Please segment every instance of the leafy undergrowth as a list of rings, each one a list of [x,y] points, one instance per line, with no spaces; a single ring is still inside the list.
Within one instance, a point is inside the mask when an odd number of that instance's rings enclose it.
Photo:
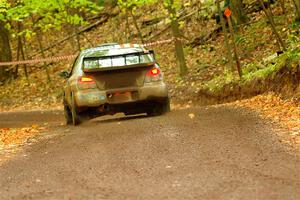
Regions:
[[[226,58],[226,49],[224,45],[224,35],[219,32],[213,35],[204,42],[200,42],[200,44],[193,44],[198,38],[202,39],[218,27],[214,19],[205,19],[196,12],[187,19],[182,21],[183,26],[181,28],[184,35],[185,52],[189,73],[184,77],[179,77],[174,54],[174,44],[168,44],[160,45],[149,47],[156,51],[157,55],[157,59],[161,66],[168,84],[171,97],[175,103],[184,103],[191,102],[196,104],[201,96],[201,90],[207,90],[215,92],[221,89],[224,85],[233,84],[238,84],[242,86],[250,82],[257,77],[263,79],[268,75],[272,74],[283,66],[277,62],[273,56],[277,50],[276,41],[262,11],[259,12],[249,13],[249,23],[238,27],[239,29],[236,36],[236,41],[244,75],[243,79],[239,80],[236,74],[232,74],[224,73],[225,69],[230,69],[229,64]],[[70,69],[70,63],[64,62],[49,65],[52,81],[49,85],[42,66],[31,66],[29,81],[24,78],[24,73],[22,68],[20,68],[20,77],[4,85],[0,86],[0,111],[43,109],[52,109],[61,108],[62,102],[62,89],[65,84],[65,80],[57,76],[59,71]],[[83,48],[88,48],[103,43],[112,42],[127,43],[124,33],[126,32],[126,21],[123,15],[117,15],[109,18],[107,22],[81,35],[81,43]],[[279,57],[280,59],[285,56],[298,55],[300,50],[295,48],[300,44],[299,37],[299,25],[292,23],[294,17],[292,13],[282,14],[279,4],[275,4],[273,9],[275,21],[280,34],[287,43],[289,51]],[[161,10],[155,8],[146,8],[142,15],[137,16],[137,20],[140,22],[142,31],[146,42],[168,39],[172,36],[170,29],[162,31],[169,25],[163,21],[157,24],[148,26],[141,23],[147,20],[162,17]],[[73,39],[62,43],[50,51],[46,52],[47,56],[53,56],[53,52],[57,55],[66,55],[73,54],[76,50],[75,43]],[[57,35],[64,37],[69,33],[63,31],[58,34],[51,32],[44,33],[44,37],[47,38],[47,42],[51,44],[58,40]],[[133,24],[129,26],[130,32],[131,42],[136,43],[140,43]],[[187,15],[194,12],[194,8],[186,7],[184,11]],[[31,46],[34,52],[38,52],[37,44],[32,42]],[[289,7],[286,9],[293,9]]]
[[[66,81],[58,76],[59,75],[52,76],[52,79],[50,83],[47,80],[45,73],[35,72],[30,75],[28,80],[24,77],[20,77],[20,78],[10,83],[0,87],[0,112],[8,111],[41,110],[39,109],[47,110],[58,109],[62,108],[62,88]]]
[[[235,75],[231,73],[227,72],[221,75],[216,76],[212,79],[204,84],[203,89],[213,92],[218,92],[224,89],[225,86],[232,85],[239,85],[241,88],[252,83],[250,82],[257,81],[258,79],[262,80],[273,78],[284,68],[286,69],[285,73],[289,72],[292,74],[298,72],[300,67],[300,37],[292,42],[290,49],[283,53],[279,55],[275,54],[270,56],[265,59],[256,61],[248,64],[244,66],[242,70],[243,75],[241,79]]]
[[[12,155],[18,152],[22,146],[26,145],[31,144],[37,141],[35,138],[39,135],[40,135],[44,128],[40,127],[37,125],[33,125],[29,127],[17,128],[0,128],[0,165],[7,159]]]
[[[287,131],[290,136],[290,140],[282,140],[282,142],[297,146],[300,150],[300,101],[293,99],[285,99],[281,96],[277,94],[273,93],[267,93],[269,94],[259,95],[250,99],[247,99],[235,102],[231,104],[235,106],[244,107],[259,113],[260,116],[265,119],[270,120],[278,125],[282,128]]]

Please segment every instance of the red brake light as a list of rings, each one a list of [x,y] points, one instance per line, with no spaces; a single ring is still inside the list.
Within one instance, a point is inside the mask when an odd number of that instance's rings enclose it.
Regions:
[[[159,68],[154,68],[150,70],[147,75],[150,76],[156,76],[160,74],[161,72]]]
[[[155,67],[155,66],[147,72],[145,80],[145,83],[155,82],[162,81],[163,79],[163,75],[159,67]]]
[[[82,76],[83,77],[79,77],[79,83],[90,84],[94,84],[95,82],[93,78],[92,77]]]

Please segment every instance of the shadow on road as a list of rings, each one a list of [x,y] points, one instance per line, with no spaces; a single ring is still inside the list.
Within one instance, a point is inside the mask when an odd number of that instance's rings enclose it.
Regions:
[[[123,114],[116,114],[118,115],[110,116],[104,116],[96,118],[90,121],[90,123],[96,124],[113,123],[117,122],[133,120],[138,119],[147,118],[148,116],[144,114],[128,116],[126,116]]]

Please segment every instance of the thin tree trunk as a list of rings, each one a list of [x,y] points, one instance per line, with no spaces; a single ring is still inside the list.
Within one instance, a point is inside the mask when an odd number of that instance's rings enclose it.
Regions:
[[[18,40],[17,51],[17,61],[19,61],[20,55],[20,45],[21,47],[20,42],[20,36],[18,36]],[[13,79],[16,79],[18,75],[18,73],[19,65],[16,65],[13,77],[15,78]]]
[[[25,55],[23,46],[22,39],[20,42],[21,48],[21,52],[22,60],[25,60]],[[28,80],[28,74],[27,65],[25,64],[23,65],[24,71],[24,73],[27,80]]]
[[[271,15],[269,10],[267,9],[266,8],[262,0],[259,0],[260,4],[261,5],[266,16],[266,17],[270,23],[273,33],[275,36],[279,45],[279,50],[281,50],[281,47],[284,51],[286,50],[286,46],[284,42],[278,32],[277,32],[275,23],[273,18],[272,15]]]
[[[23,58],[24,61],[24,54],[22,42],[22,38],[19,34],[17,38],[18,43],[17,58],[18,62],[20,59],[20,53]],[[14,78],[17,78],[18,74],[19,65],[17,65],[15,69],[14,76]],[[22,27],[21,28],[21,23],[19,22],[17,23],[18,35],[21,31]],[[25,71],[26,78],[28,78],[27,75],[26,65],[24,65],[25,67],[24,71]]]
[[[180,76],[182,76],[186,74],[188,70],[186,64],[184,52],[182,43],[180,39],[179,39],[181,34],[180,33],[178,20],[179,19],[175,18],[176,14],[176,10],[172,7],[174,2],[173,0],[170,0],[170,4],[168,7],[168,11],[170,16],[172,16],[171,19],[171,27],[173,36],[175,39],[175,50],[177,61],[177,66],[179,69]]]
[[[271,20],[272,18],[272,22],[273,20],[275,27],[276,25],[274,19],[274,15],[272,10],[271,3],[267,3],[269,4],[266,8],[267,11],[270,17]]]
[[[233,73],[234,69],[233,64],[233,60],[231,52],[231,49],[229,44],[228,35],[225,23],[223,16],[223,13],[221,11],[220,0],[217,0],[218,13],[220,17],[221,24],[224,35],[225,42],[225,46],[227,50],[227,58],[229,62],[230,68],[232,71]]]
[[[46,57],[43,47],[42,43],[42,39],[39,32],[36,32],[37,40],[41,53],[43,58],[47,58]],[[43,66],[46,72],[47,78],[50,83],[51,80],[50,75],[47,64],[45,63],[44,62]]]
[[[22,55],[23,60],[24,60],[28,59],[27,54],[28,56],[27,51],[26,39],[23,35],[22,40],[23,52],[24,56]],[[32,69],[30,65],[27,66],[28,65],[23,65],[26,66],[26,67],[27,75],[29,71],[32,71]]]
[[[11,47],[10,46],[9,33],[7,29],[5,27],[5,23],[1,21],[0,22],[0,62],[4,62],[11,61],[12,59]],[[8,71],[9,67],[0,66],[0,81],[2,81],[6,79],[10,76],[10,72]]]
[[[25,60],[25,55],[23,41],[21,36],[20,35],[18,39],[19,41],[20,47],[20,51],[22,59],[23,60]],[[28,73],[27,66],[25,63],[23,66],[25,76],[28,81]]]
[[[20,55],[23,61],[24,59],[25,61],[25,56],[23,47],[22,40],[21,36],[18,36],[18,43],[17,58],[18,62],[20,59]],[[23,67],[25,76],[28,81],[28,73],[26,64],[24,64]],[[14,78],[17,78],[18,76],[19,65],[17,65],[15,69],[14,76]]]
[[[142,43],[143,45],[144,43],[144,41],[141,30],[140,29],[137,22],[132,10],[130,10],[130,14],[133,20],[133,23],[138,33],[138,35]]]
[[[75,25],[75,28],[74,28],[76,36],[77,49],[80,53],[81,50],[81,46],[80,39],[79,29],[77,25]]]
[[[132,37],[132,33],[130,29],[129,18],[128,14],[128,10],[126,9],[125,17],[126,19],[126,35],[127,35],[126,39],[127,41],[125,42],[129,43],[131,41]]]
[[[234,51],[234,55],[236,62],[237,69],[240,79],[242,76],[241,66],[238,54],[237,49],[235,42],[235,35],[233,27],[231,20],[231,17],[227,17],[227,19],[228,23],[232,38],[233,49]]]
[[[300,21],[300,0],[293,0],[295,7],[296,17],[296,21]]]
[[[237,23],[240,24],[246,23],[248,20],[248,19],[244,11],[242,1],[240,0],[232,0],[231,3],[231,7],[234,12],[235,15],[237,20]]]

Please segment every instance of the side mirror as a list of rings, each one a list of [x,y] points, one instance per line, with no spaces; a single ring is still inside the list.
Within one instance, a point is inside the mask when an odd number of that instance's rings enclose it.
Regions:
[[[66,79],[70,77],[70,73],[66,71],[63,71],[59,73],[59,76]]]

